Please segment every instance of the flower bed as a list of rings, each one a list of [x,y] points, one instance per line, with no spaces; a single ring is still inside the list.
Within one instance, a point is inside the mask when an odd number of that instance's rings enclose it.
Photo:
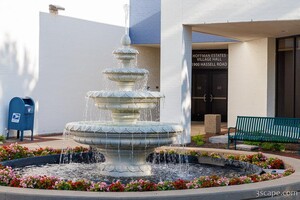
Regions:
[[[120,181],[118,181],[108,184],[104,182],[96,182],[85,180],[64,180],[56,177],[46,176],[29,176],[21,177],[17,175],[11,167],[0,166],[0,185],[5,186],[28,188],[60,190],[94,191],[101,192],[121,192],[125,191],[129,192],[134,191],[156,191],[171,190],[192,189],[223,186],[245,184],[277,179],[291,174],[295,171],[292,169],[286,169],[283,174],[273,174],[267,173],[260,175],[250,175],[246,176],[229,178],[216,176],[217,175],[199,177],[189,181],[179,179],[175,181],[167,181],[155,183],[148,180],[135,180],[123,185]],[[60,153],[61,151],[50,148],[39,149],[32,151],[17,144],[13,144],[8,146],[0,147],[1,157],[0,155],[0,160],[10,160],[20,158],[44,155],[48,155]],[[274,169],[274,168],[278,169],[284,167],[282,160],[275,158],[266,158],[261,152],[253,155],[227,155],[226,158],[247,162],[258,165],[265,168]],[[210,154],[206,152],[200,154],[192,152],[188,153],[197,156],[209,156],[213,158],[221,158],[221,154],[213,153]],[[87,149],[80,147],[67,151],[70,152],[74,151],[77,152],[87,151]]]
[[[265,156],[260,152],[256,153],[258,154],[248,155],[235,155],[229,154],[222,157],[220,154],[214,152],[209,154],[208,152],[201,153],[195,152],[197,151],[193,151],[188,153],[191,155],[206,157],[219,158],[217,159],[223,158],[231,160],[236,160],[250,163],[256,165],[265,169],[284,169],[284,164],[282,160],[277,158],[268,158]]]
[[[30,157],[41,156],[51,155],[60,154],[62,150],[60,149],[55,149],[50,147],[40,148],[33,150],[31,150],[16,143],[14,143],[9,145],[0,147],[0,162],[4,161]],[[76,153],[89,151],[89,149],[79,146],[78,147],[72,148],[66,148],[63,153],[68,153],[72,152]]]

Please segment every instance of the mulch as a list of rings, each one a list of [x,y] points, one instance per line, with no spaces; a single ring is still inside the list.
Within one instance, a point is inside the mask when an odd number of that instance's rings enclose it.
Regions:
[[[260,152],[272,154],[289,157],[300,159],[300,148],[299,144],[294,144],[286,143],[285,146],[285,151],[281,152],[282,151],[276,151],[264,150],[260,148],[256,150],[252,151],[255,152]],[[200,147],[207,148],[214,148],[223,149],[227,149],[227,144],[217,144],[211,143],[209,142],[209,138],[213,136],[217,136],[216,134],[212,134],[206,133],[203,138],[204,138],[205,143],[201,146]],[[190,147],[198,147],[194,142],[191,142],[191,143],[186,146]],[[217,135],[222,135],[227,134],[227,131],[223,131]],[[233,147],[230,148],[233,149]]]

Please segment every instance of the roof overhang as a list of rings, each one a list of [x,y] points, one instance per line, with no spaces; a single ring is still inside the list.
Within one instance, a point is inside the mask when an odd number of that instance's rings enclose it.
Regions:
[[[191,24],[193,31],[198,32],[216,35],[225,37],[241,41],[245,41],[269,37],[274,37],[274,38],[300,34],[300,20],[279,20],[277,21],[260,21],[238,22],[214,23],[205,24],[207,23],[199,24]]]
[[[232,43],[236,43],[234,42],[207,42],[203,43],[193,43],[192,45],[192,49],[195,50],[200,50],[217,49],[228,49],[228,44]],[[132,46],[141,47],[145,47],[160,48],[160,44],[135,44]]]

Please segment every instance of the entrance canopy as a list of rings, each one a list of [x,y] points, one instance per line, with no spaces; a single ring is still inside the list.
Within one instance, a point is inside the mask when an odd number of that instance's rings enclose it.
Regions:
[[[216,35],[231,38],[236,40],[245,41],[252,40],[261,38],[272,37],[276,38],[277,37],[283,37],[291,35],[295,35],[300,34],[300,20],[282,20],[278,21],[266,21],[234,22],[221,23],[199,24],[192,24],[192,30],[198,32]]]

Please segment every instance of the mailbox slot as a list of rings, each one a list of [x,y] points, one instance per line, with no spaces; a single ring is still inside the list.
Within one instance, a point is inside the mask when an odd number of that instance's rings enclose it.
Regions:
[[[30,105],[25,105],[25,114],[33,114],[34,112],[34,107]]]

